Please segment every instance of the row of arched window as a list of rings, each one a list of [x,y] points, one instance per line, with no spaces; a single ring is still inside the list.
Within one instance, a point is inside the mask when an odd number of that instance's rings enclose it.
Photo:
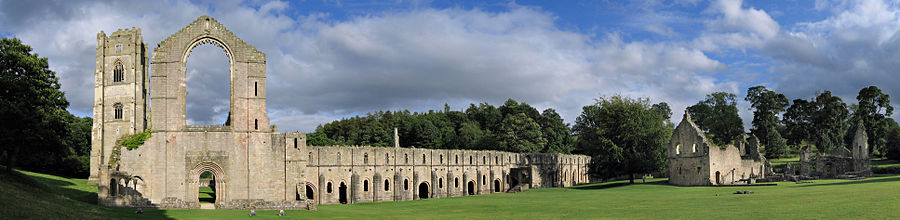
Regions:
[[[368,153],[363,153],[363,164],[369,164],[369,157]],[[337,163],[342,163],[342,156],[341,152],[337,152],[336,159]],[[314,161],[314,157],[312,152],[308,152],[308,161],[310,162]],[[404,163],[409,165],[409,154],[404,154]],[[427,163],[427,154],[422,154],[422,164]],[[442,153],[439,157],[440,163],[443,164],[445,160]],[[459,155],[455,155],[455,164],[459,164]],[[469,164],[474,164],[473,156],[469,156]],[[486,156],[482,156],[482,164],[487,164],[486,160]],[[499,156],[495,156],[495,164],[500,164],[499,160]],[[390,158],[390,154],[386,153],[384,158]],[[508,160],[511,164],[511,156],[509,156]],[[295,149],[296,147],[296,141],[295,139]]]

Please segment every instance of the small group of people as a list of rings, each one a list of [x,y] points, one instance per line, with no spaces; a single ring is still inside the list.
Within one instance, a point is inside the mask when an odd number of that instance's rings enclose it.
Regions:
[[[286,216],[285,212],[282,208],[281,210],[279,210],[278,216]],[[249,216],[254,217],[252,216],[256,216],[256,214],[255,210],[252,210],[251,208]]]

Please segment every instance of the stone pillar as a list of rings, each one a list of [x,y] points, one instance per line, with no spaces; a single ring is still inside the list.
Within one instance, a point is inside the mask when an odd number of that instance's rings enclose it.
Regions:
[[[394,146],[395,148],[399,148],[400,147],[399,142],[398,128],[395,127],[393,132],[394,136],[393,135],[394,141]]]

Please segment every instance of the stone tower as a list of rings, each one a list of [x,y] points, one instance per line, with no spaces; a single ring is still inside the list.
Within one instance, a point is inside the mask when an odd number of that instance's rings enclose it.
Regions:
[[[108,36],[102,31],[97,34],[95,81],[95,91],[93,107],[94,120],[92,130],[91,162],[89,183],[94,184],[98,182],[100,170],[106,167],[115,142],[120,136],[140,132],[149,128],[148,120],[149,108],[147,97],[149,85],[149,79],[147,75],[148,47],[143,41],[140,28],[120,29]]]

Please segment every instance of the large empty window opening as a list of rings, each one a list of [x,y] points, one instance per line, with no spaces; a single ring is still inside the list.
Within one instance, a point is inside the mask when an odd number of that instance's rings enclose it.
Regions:
[[[231,71],[229,59],[222,48],[212,44],[206,43],[194,47],[186,61],[186,67],[185,72],[186,76],[186,125],[224,125],[228,123],[231,100]]]

